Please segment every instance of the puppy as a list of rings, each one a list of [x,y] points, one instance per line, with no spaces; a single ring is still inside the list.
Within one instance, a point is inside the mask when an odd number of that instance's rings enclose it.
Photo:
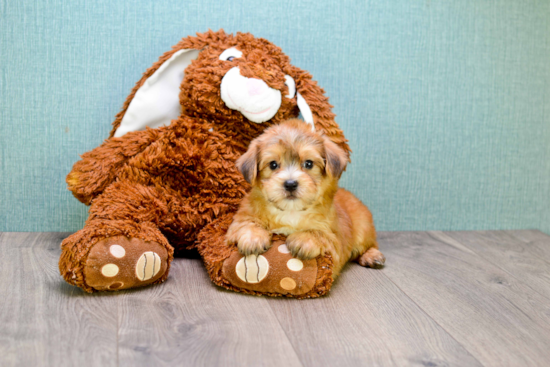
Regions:
[[[244,199],[227,233],[227,240],[236,245],[243,255],[259,254],[265,252],[271,245],[272,232],[288,236],[286,243],[293,257],[306,260],[328,252],[333,257],[335,276],[347,261],[354,260],[363,266],[382,267],[386,259],[378,249],[372,216],[368,208],[351,193],[338,187],[338,179],[348,163],[348,155],[337,145],[320,133],[312,131],[311,127],[297,118],[269,128],[260,136],[252,141],[247,152],[236,161],[237,167],[253,188]]]

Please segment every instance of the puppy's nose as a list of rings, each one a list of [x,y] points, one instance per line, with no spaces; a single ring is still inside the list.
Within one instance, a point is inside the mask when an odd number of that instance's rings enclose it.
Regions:
[[[292,192],[296,190],[298,186],[298,182],[295,180],[288,180],[284,182],[284,187],[287,191]]]
[[[247,87],[249,95],[251,96],[258,95],[263,93],[267,85],[261,80],[254,78],[249,78],[246,82]]]

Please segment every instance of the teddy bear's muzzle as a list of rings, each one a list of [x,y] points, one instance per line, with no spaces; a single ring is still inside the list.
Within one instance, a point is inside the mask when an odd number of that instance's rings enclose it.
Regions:
[[[248,78],[241,75],[239,67],[234,67],[227,72],[223,78],[221,84],[221,97],[228,108],[239,111],[249,120],[256,123],[262,123],[271,119],[277,112],[281,105],[282,99],[281,92],[268,86],[263,80],[254,78]]]

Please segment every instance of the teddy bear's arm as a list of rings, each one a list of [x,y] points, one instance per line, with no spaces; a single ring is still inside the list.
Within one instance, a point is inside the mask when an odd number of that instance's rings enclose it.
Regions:
[[[69,189],[77,199],[89,206],[92,199],[101,193],[109,184],[115,180],[119,169],[127,160],[141,152],[152,143],[157,140],[161,132],[157,129],[148,129],[147,130],[128,133],[120,138],[110,138],[104,141],[102,145],[90,151],[83,154],[80,161],[76,162],[66,179]]]

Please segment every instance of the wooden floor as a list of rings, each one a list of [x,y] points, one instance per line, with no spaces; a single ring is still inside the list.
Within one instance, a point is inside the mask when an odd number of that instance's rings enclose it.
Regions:
[[[199,259],[175,259],[167,283],[138,290],[89,295],[63,282],[57,270],[60,243],[67,233],[0,233],[0,366],[161,366],[165,365],[198,366],[408,366],[550,366],[550,236],[534,230],[519,231],[453,232],[388,232],[379,234],[381,249],[387,257],[387,267],[382,270],[373,270],[350,264],[335,284],[329,296],[312,300],[275,299],[249,296],[223,290],[211,284]]]

